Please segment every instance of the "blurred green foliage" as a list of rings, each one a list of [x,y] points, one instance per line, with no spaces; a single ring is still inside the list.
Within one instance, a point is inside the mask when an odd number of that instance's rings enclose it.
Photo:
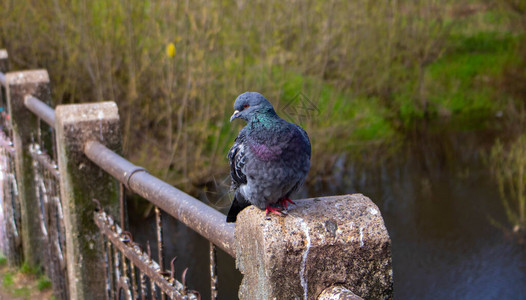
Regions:
[[[2,286],[5,288],[9,288],[13,286],[14,282],[13,273],[10,272],[6,272],[2,280]]]
[[[52,284],[49,278],[45,275],[42,275],[38,278],[37,283],[37,287],[40,291],[48,289],[52,287]]]
[[[501,139],[497,139],[490,152],[488,162],[489,168],[497,183],[500,194],[500,198],[510,226],[506,226],[494,220],[493,223],[508,233],[512,234],[519,243],[526,244],[526,136],[524,132],[526,121],[525,97],[526,93],[526,45],[525,41],[526,21],[526,2],[521,0],[499,0],[495,2],[508,18],[509,26],[519,33],[513,37],[508,37],[510,41],[500,41],[500,43],[486,43],[478,46],[485,49],[498,48],[499,52],[505,52],[503,44],[510,43],[514,45],[514,52],[515,56],[505,62],[504,69],[499,69],[498,65],[501,60],[496,57],[487,63],[487,68],[494,74],[500,74],[500,87],[504,93],[498,96],[511,95],[517,99],[511,109],[507,109],[510,113],[507,119],[507,134]]]
[[[526,236],[526,134],[523,134],[507,146],[504,145],[498,140],[491,150],[490,155],[490,169],[498,184],[501,200],[507,216],[512,228],[511,232],[519,235]],[[505,229],[507,227],[497,223],[498,226]]]
[[[162,178],[185,189],[205,183],[227,172],[225,156],[241,125],[228,123],[235,97],[244,91],[260,91],[275,105],[279,114],[304,126],[313,141],[312,176],[330,172],[333,162],[342,152],[359,154],[365,152],[385,153],[403,140],[405,133],[424,121],[443,120],[460,123],[458,129],[486,126],[488,122],[471,122],[474,116],[478,120],[492,120],[494,114],[520,95],[502,91],[500,82],[510,61],[521,60],[516,51],[524,33],[524,28],[512,25],[509,10],[495,1],[384,1],[368,0],[346,1],[224,1],[55,0],[48,2],[32,0],[4,0],[0,12],[0,46],[8,48],[12,69],[47,68],[52,79],[55,104],[113,100],[119,104],[126,156]]]

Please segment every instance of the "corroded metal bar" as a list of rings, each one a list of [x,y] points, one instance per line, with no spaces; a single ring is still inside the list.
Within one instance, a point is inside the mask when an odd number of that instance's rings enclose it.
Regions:
[[[158,257],[158,262],[160,267],[160,271],[163,272],[165,271],[164,264],[164,248],[163,237],[162,222],[162,218],[160,209],[157,206],[153,209],[155,210],[156,218],[156,233],[157,237]]]
[[[56,163],[52,161],[50,157],[46,154],[40,151],[40,150],[36,144],[32,144],[34,145],[30,145],[30,153],[31,157],[43,166],[49,173],[53,175],[56,180],[60,180],[60,172],[58,171],[58,167]]]
[[[160,267],[160,271],[163,275],[165,273],[164,262],[164,245],[163,238],[162,217],[161,210],[156,206],[155,205],[156,223],[157,242],[158,252],[158,263]],[[161,298],[162,300],[166,300],[166,295],[161,289],[160,294],[161,292]]]
[[[153,280],[152,281],[150,277],[150,289],[151,299],[155,299],[157,298],[156,293],[156,286]],[[151,261],[151,250],[149,241],[147,241],[147,256],[150,261]]]
[[[235,258],[235,252],[234,225],[225,223],[226,216],[221,213],[178,189],[159,179],[149,174],[143,169],[133,164],[98,142],[94,141],[88,141],[84,147],[84,152],[90,160],[121,182],[127,185],[130,190],[138,194],[163,210],[186,225],[219,247]]]
[[[134,295],[133,299],[139,299],[139,290],[137,285],[137,281],[136,274],[135,266],[132,262],[130,265],[131,287],[132,295]]]
[[[125,223],[126,225],[125,218],[126,214],[125,191],[124,186],[122,183],[119,185],[120,191],[120,214],[120,218],[121,228],[125,229],[126,228]]]
[[[115,288],[116,286],[114,273],[113,262],[114,259],[113,254],[112,245],[110,240],[109,239],[106,243],[106,253],[108,260],[106,263],[108,280],[107,283],[109,283],[109,289],[110,299],[115,299]]]
[[[25,107],[28,109],[49,125],[54,128],[55,122],[55,113],[54,109],[32,95],[25,96],[24,103]]]
[[[216,251],[215,247],[213,243],[209,243],[210,266],[211,291],[211,298],[212,300],[216,300],[218,296],[218,291],[217,287],[218,279],[216,261]]]
[[[149,277],[151,282],[158,286],[173,299],[196,299],[195,295],[190,293],[186,293],[181,283],[176,281],[172,284],[169,280],[169,278],[161,274],[159,265],[154,261],[149,258],[147,254],[143,252],[129,241],[126,243],[119,234],[120,228],[103,212],[96,212],[94,218],[95,222],[101,231],[117,250],[128,259],[145,274]],[[114,259],[118,262],[118,257]],[[117,228],[114,230],[111,228]]]
[[[146,284],[146,277],[144,273],[145,272],[139,271],[140,273],[140,282],[141,300],[146,300],[147,287]]]

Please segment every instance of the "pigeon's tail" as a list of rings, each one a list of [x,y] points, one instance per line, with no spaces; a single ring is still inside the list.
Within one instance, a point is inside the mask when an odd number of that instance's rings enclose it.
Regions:
[[[238,192],[236,190],[233,201],[229,210],[227,216],[226,222],[233,223],[231,222],[236,222],[238,213],[242,211],[245,208],[251,205],[248,201],[246,201],[242,195]]]

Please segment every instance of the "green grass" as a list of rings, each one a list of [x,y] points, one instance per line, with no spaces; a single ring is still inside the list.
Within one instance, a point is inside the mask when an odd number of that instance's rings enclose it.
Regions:
[[[2,272],[2,281],[1,283],[5,293],[7,292],[14,297],[25,299],[31,299],[32,295],[38,294],[39,295],[47,295],[51,292],[48,291],[52,287],[52,283],[46,275],[41,273],[41,267],[32,267],[25,263],[17,270],[8,270],[5,266]],[[43,292],[41,294],[37,291]]]
[[[27,287],[20,287],[22,288],[17,288],[13,291],[13,295],[16,297],[20,297],[26,299],[31,299],[29,298],[31,294],[31,289]]]
[[[31,266],[29,263],[25,262],[24,262],[21,267],[20,270],[21,273],[28,275],[36,275],[40,273],[41,269],[39,266]]]
[[[382,106],[378,98],[367,98],[358,96],[349,91],[345,92],[315,77],[306,76],[296,73],[290,72],[285,75],[286,80],[283,84],[280,105],[277,110],[288,120],[307,127],[321,126],[326,127],[346,126],[353,129],[348,131],[348,141],[357,142],[363,142],[375,140],[384,140],[392,138],[396,132],[388,120],[389,115],[386,108]],[[343,146],[347,141],[339,141]]]
[[[38,278],[37,283],[37,289],[41,291],[46,289],[51,288],[52,284],[49,278],[45,275],[42,275]]]
[[[5,274],[2,280],[2,286],[5,288],[9,288],[13,286],[14,282],[14,274],[10,272],[9,272]]]
[[[491,117],[497,110],[502,109],[506,102],[500,98],[504,95],[499,94],[496,84],[498,77],[503,71],[507,63],[511,60],[516,59],[513,55],[513,48],[518,39],[510,34],[503,34],[492,32],[482,32],[470,36],[462,35],[451,35],[450,40],[451,46],[447,53],[429,67],[428,72],[429,99],[435,109],[445,111],[453,117],[462,120],[467,124],[473,124],[469,121]],[[477,123],[481,126],[488,125],[484,123]],[[464,127],[461,122],[460,128]]]

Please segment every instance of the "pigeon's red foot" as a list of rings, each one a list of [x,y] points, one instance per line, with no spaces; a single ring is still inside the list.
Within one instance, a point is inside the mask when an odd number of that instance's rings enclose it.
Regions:
[[[289,203],[294,204],[296,203],[294,202],[289,198],[284,198],[280,200],[280,202],[281,206],[285,209],[288,209],[288,203],[286,202],[291,202]]]
[[[265,212],[267,216],[272,213],[276,214],[280,216],[282,216],[281,209],[276,207],[271,206],[267,206],[265,210]]]

